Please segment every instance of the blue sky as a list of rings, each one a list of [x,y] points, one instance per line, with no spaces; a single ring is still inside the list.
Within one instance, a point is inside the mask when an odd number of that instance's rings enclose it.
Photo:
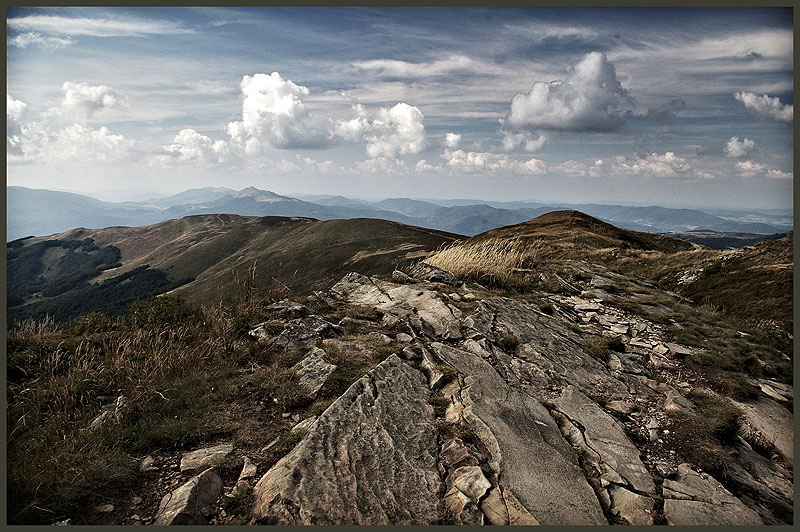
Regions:
[[[7,12],[7,184],[83,191],[142,189],[172,192],[205,186],[258,187],[281,193],[338,194],[369,197],[427,197],[787,208],[792,206],[793,37],[791,8],[210,8],[83,8],[9,8]]]

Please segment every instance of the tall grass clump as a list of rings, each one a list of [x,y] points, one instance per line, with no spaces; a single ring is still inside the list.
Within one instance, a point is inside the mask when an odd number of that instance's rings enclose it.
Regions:
[[[535,261],[540,246],[523,243],[519,238],[511,239],[505,239],[495,238],[475,243],[469,242],[457,242],[446,246],[434,252],[425,259],[426,263],[448,271],[460,278],[473,280],[496,286],[511,286],[519,277],[519,270]]]
[[[8,330],[8,480],[9,486],[8,519],[13,524],[41,524],[84,513],[85,505],[100,494],[123,490],[138,481],[137,461],[132,457],[158,449],[183,449],[220,430],[220,415],[213,410],[213,395],[244,366],[265,355],[250,352],[244,330],[261,316],[266,307],[285,292],[257,293],[250,289],[243,298],[215,307],[201,307],[168,295],[133,303],[125,315],[114,319],[96,312],[67,323],[26,320]],[[121,416],[97,429],[89,428],[95,418],[120,395],[127,399]],[[264,375],[281,371],[267,366]]]

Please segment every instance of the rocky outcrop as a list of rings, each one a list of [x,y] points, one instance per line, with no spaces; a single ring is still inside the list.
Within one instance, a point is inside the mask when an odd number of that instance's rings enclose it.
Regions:
[[[745,431],[750,438],[758,439],[765,443],[773,445],[781,454],[786,464],[791,465],[793,461],[793,418],[791,413],[784,407],[772,399],[763,398],[751,403],[734,403],[744,413]]]
[[[269,346],[285,350],[294,349],[312,349],[320,340],[341,334],[341,328],[315,315],[310,315],[289,320],[270,320],[257,325],[250,330],[250,334]],[[274,334],[277,329],[279,334]]]
[[[460,400],[463,406],[462,419],[485,447],[489,456],[488,466],[494,471],[502,492],[512,492],[526,511],[541,524],[559,525],[602,524],[606,522],[595,495],[586,481],[569,444],[565,441],[547,410],[534,398],[508,385],[488,362],[475,354],[434,342],[431,348],[460,374]]]
[[[441,486],[436,457],[438,453],[432,408],[428,403],[429,390],[422,373],[392,355],[355,383],[320,416],[313,428],[302,441],[263,476],[255,487],[256,501],[252,516],[258,523],[299,524],[425,524],[437,522],[444,514],[444,507],[439,497]]]
[[[504,353],[493,352],[500,370],[510,374],[534,394],[539,390],[552,386],[562,387],[571,384],[588,394],[599,394],[611,397],[627,397],[630,391],[624,383],[610,375],[606,367],[584,350],[576,333],[531,306],[524,303],[506,298],[494,298],[480,302],[478,310],[463,321],[471,338],[484,338],[493,344],[501,346]]]
[[[211,506],[222,493],[223,485],[222,479],[215,470],[211,468],[196,476],[174,491],[164,496],[161,501],[158,512],[154,521],[153,525],[177,525],[208,524],[207,516],[211,514]]]
[[[461,284],[453,274],[447,271],[423,262],[418,262],[409,268],[408,273],[408,277],[415,279],[441,283],[455,286]]]
[[[317,348],[313,348],[310,353],[290,369],[295,372],[299,380],[298,385],[302,391],[312,398],[316,397],[319,391],[325,383],[329,375],[336,369],[335,365],[326,362],[324,358],[325,354],[324,350]]]
[[[330,290],[333,293],[350,303],[370,306],[408,321],[418,334],[434,337],[449,338],[458,338],[462,336],[459,328],[461,311],[444,303],[437,292],[425,289],[417,285],[400,285],[350,272]]]
[[[589,460],[597,467],[603,481],[607,484],[612,483],[630,487],[636,491],[651,494],[655,494],[655,487],[651,476],[641,460],[639,450],[627,437],[621,424],[573,386],[568,386],[553,402],[561,414],[565,416],[564,423],[568,423],[572,428],[576,438],[573,442],[585,451]]]
[[[708,474],[695,472],[689,464],[680,464],[676,479],[666,479],[663,484],[664,514],[669,524],[678,525],[759,525],[763,524],[757,513],[745,505]]]

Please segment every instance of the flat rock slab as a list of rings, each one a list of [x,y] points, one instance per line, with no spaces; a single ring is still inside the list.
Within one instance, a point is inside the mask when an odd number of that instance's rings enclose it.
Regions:
[[[639,450],[629,439],[620,423],[607,413],[596,403],[584,395],[575,386],[568,386],[563,391],[560,397],[553,399],[553,403],[573,422],[578,422],[583,428],[583,439],[589,450],[593,451],[603,466],[612,470],[636,491],[651,494],[655,494],[655,487],[651,476],[641,460]]]
[[[610,374],[607,368],[583,349],[580,337],[556,320],[543,315],[524,303],[507,298],[493,298],[480,302],[477,312],[464,320],[465,325],[496,345],[509,338],[519,345],[505,372],[513,373],[517,378],[531,384],[531,389],[541,389],[551,385],[565,386],[569,384],[575,385],[584,393],[602,395],[613,398],[627,398],[629,394],[628,387]]]
[[[223,484],[221,476],[212,468],[196,476],[177,489],[163,497],[153,524],[158,526],[171,525],[207,524],[207,519],[203,516],[204,511],[208,512],[211,506],[223,491]]]
[[[338,367],[325,361],[324,357],[325,353],[321,348],[314,348],[306,357],[290,368],[298,376],[300,389],[310,397],[314,399],[330,375],[336,368]]]
[[[687,464],[679,464],[676,480],[666,479],[663,484],[664,514],[669,524],[676,525],[763,525],[762,521],[756,512],[746,506],[731,494],[711,476],[705,473],[697,473]]]
[[[321,415],[312,429],[301,442],[262,477],[255,487],[254,523],[302,525],[322,524],[331,525],[351,524],[374,525],[435,523],[443,516],[444,506],[440,498],[442,485],[437,462],[438,450],[433,408],[427,403],[430,392],[423,374],[405,363],[393,354],[356,382]]]
[[[751,403],[733,403],[744,412],[745,423],[750,430],[759,434],[777,448],[789,464],[793,463],[793,415],[786,408],[771,399],[763,398]]]
[[[463,376],[464,387],[460,390],[464,408],[464,419],[490,453],[491,457],[489,465],[498,473],[499,485],[503,492],[512,492],[527,512],[543,525],[572,525],[607,524],[595,495],[582,473],[571,445],[564,439],[550,414],[537,400],[523,392],[508,385],[489,363],[478,355],[434,342],[430,347]]]
[[[221,444],[216,446],[205,448],[190,452],[184,453],[181,459],[180,470],[184,471],[196,469],[212,464],[221,459],[229,455],[233,450],[233,444]]]

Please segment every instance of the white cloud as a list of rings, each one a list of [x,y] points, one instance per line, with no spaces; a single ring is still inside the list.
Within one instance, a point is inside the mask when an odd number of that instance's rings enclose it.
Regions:
[[[357,62],[353,65],[364,70],[377,71],[381,76],[392,77],[414,78],[439,75],[454,71],[473,69],[477,66],[475,61],[466,56],[458,55],[454,55],[445,59],[429,62],[414,63],[398,60],[381,59]]]
[[[133,36],[137,37],[155,34],[170,34],[193,33],[194,30],[183,28],[171,22],[136,19],[120,19],[69,17],[50,15],[33,15],[7,19],[7,27],[14,30],[28,32],[37,32],[62,35],[79,35],[99,37]]]
[[[762,164],[748,160],[746,161],[741,161],[736,163],[735,168],[740,175],[747,178],[762,177],[766,177],[772,179],[776,179],[789,180],[793,179],[793,174],[775,169],[769,169]]]
[[[746,138],[739,142],[739,137],[733,136],[726,145],[724,152],[729,157],[738,158],[744,157],[754,149],[756,144],[754,140]]]
[[[449,150],[445,149],[441,157],[446,160],[447,167],[453,170],[464,172],[484,172],[505,171],[522,174],[543,174],[547,172],[547,168],[544,162],[538,159],[520,160],[511,159],[508,154],[499,154],[484,152],[466,152],[462,150]]]
[[[503,124],[513,131],[559,130],[564,131],[613,131],[622,125],[624,111],[632,105],[632,101],[628,94],[617,79],[614,65],[609,62],[605,54],[597,52],[593,52],[586,55],[569,73],[565,79],[551,82],[535,82],[529,92],[519,93],[512,99],[511,108]]]
[[[669,177],[681,174],[687,174],[692,170],[687,159],[677,156],[672,152],[667,152],[662,155],[655,153],[650,153],[643,157],[638,156],[631,159],[620,156],[616,157],[614,166],[616,170],[629,175],[647,175],[659,177]]]
[[[22,121],[27,112],[27,104],[20,100],[16,100],[11,96],[7,94],[7,154],[19,156],[23,155],[22,146],[23,138]]]
[[[253,154],[267,147],[284,148],[288,149],[301,147],[312,148],[323,147],[327,141],[325,137],[311,121],[303,99],[309,95],[309,89],[284,78],[276,71],[269,75],[258,73],[253,76],[244,75],[240,85],[243,96],[242,111],[242,120],[228,123],[227,131],[234,143],[244,148],[246,153]]]
[[[761,117],[768,118],[783,122],[791,122],[793,119],[793,105],[786,104],[782,104],[778,97],[771,97],[767,94],[758,95],[754,93],[745,91],[738,91],[735,95],[736,99],[744,104],[746,108],[753,111]]]
[[[72,44],[74,42],[68,37],[64,38],[52,37],[43,37],[39,32],[27,32],[16,36],[7,40],[7,45],[21,48],[25,48],[30,45],[37,45],[42,48],[55,48],[64,47]]]
[[[61,91],[63,96],[60,108],[51,110],[51,114],[59,114],[68,118],[82,122],[91,118],[101,111],[127,104],[126,100],[113,89],[105,85],[91,86],[84,82],[76,83],[67,81],[62,84]]]
[[[533,133],[529,131],[511,132],[503,129],[503,149],[507,151],[511,151],[521,146],[525,151],[532,152],[539,151],[548,140],[545,134]]]
[[[209,137],[203,135],[192,129],[183,129],[176,135],[172,144],[164,146],[164,150],[173,156],[179,161],[184,162],[194,161],[195,162],[225,162],[230,154],[230,152],[227,142],[220,140],[214,141]]]
[[[331,138],[338,138],[350,142],[358,142],[362,140],[365,131],[370,127],[364,107],[360,104],[353,104],[353,110],[357,116],[351,119],[341,120],[335,123],[330,134]]]
[[[445,136],[445,146],[450,149],[455,149],[460,145],[461,139],[461,135],[453,132],[448,132]]]
[[[767,177],[774,179],[782,179],[789,180],[793,179],[793,173],[788,172],[784,172],[776,169],[772,169],[767,172]]]
[[[378,175],[402,175],[407,173],[408,168],[404,161],[391,157],[381,156],[377,156],[355,163],[354,169],[358,171]]]
[[[369,124],[369,132],[366,136],[367,146],[367,155],[372,158],[383,156],[394,158],[399,154],[411,154],[418,153],[425,147],[426,139],[422,112],[416,107],[401,102],[390,108],[381,108]]]
[[[301,169],[293,162],[285,159],[281,159],[274,164],[275,169],[280,172],[286,173],[299,171]]]
[[[121,135],[114,135],[105,127],[94,130],[84,125],[75,124],[56,133],[53,139],[44,148],[43,153],[40,157],[47,161],[51,160],[78,161],[114,162],[121,161],[129,156],[134,143]]]
[[[426,172],[424,173],[440,172],[442,171],[442,167],[438,165],[436,166],[429,164],[426,159],[420,159],[416,164],[414,168],[415,172]]]

